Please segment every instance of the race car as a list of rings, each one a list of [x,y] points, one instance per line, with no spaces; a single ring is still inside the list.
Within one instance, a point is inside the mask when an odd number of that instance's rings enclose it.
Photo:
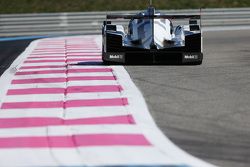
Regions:
[[[102,28],[102,59],[105,64],[193,64],[197,65],[201,64],[203,59],[202,46],[201,16],[202,15],[168,15],[157,12],[153,6],[149,6],[147,10],[134,15],[135,14],[119,14],[107,15]],[[114,19],[130,19],[126,32],[122,25],[115,25],[110,21]],[[187,25],[178,25],[174,26],[173,20],[180,20],[188,20]]]

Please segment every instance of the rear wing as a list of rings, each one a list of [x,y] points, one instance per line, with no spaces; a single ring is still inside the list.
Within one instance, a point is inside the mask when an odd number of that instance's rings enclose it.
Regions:
[[[167,14],[161,15],[148,15],[124,14],[108,14],[106,17],[106,22],[107,20],[116,19],[148,19],[163,19],[178,20],[183,19],[181,20],[188,19],[189,19],[189,25],[193,25],[197,24],[197,20],[200,20],[200,29],[202,26],[201,13],[201,9],[200,11],[200,14],[192,15],[182,15],[178,14],[174,15],[165,15]]]
[[[106,17],[106,23],[108,23],[107,19],[108,20],[115,19],[149,19],[155,20],[153,19],[163,19],[176,20],[180,20],[189,19],[189,22],[190,30],[199,30],[201,31],[202,24],[201,15],[201,9],[199,15],[182,15],[178,14],[174,15],[165,15],[167,14],[161,15],[148,15],[124,14],[108,14]],[[198,27],[197,25],[197,20],[200,20],[199,25]]]
[[[141,15],[125,14],[115,14],[113,15],[107,15],[106,17],[107,21],[109,19],[201,19],[201,15]]]

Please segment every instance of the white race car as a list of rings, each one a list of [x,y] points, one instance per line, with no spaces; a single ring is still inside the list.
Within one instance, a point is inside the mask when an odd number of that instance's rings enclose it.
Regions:
[[[161,14],[160,12],[156,12],[154,7],[150,6],[147,10],[135,15],[107,15],[107,20],[104,22],[102,30],[103,40],[103,52],[102,54],[103,62],[107,64],[201,64],[203,59],[202,46],[202,37],[200,15],[171,15]],[[110,19],[130,19],[127,32],[125,32],[123,25],[116,25],[111,23]],[[189,19],[188,26],[180,25],[174,26],[172,20],[177,20],[182,18],[182,20]]]

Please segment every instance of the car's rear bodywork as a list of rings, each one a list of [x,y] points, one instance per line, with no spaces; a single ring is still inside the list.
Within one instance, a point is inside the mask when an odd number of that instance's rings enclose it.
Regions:
[[[201,64],[203,59],[202,46],[202,36],[200,15],[164,15],[160,13],[157,13],[153,7],[149,7],[147,10],[136,15],[107,15],[107,20],[104,22],[102,31],[103,39],[103,51],[102,55],[104,63],[109,64]],[[121,25],[110,24],[112,19],[130,19],[127,32],[125,32],[124,27]],[[180,25],[174,26],[172,20],[178,20],[181,19],[188,19],[188,26]]]

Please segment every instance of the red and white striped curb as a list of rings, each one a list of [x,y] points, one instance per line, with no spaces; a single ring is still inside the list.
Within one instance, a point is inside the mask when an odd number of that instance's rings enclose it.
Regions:
[[[212,166],[193,157],[182,151],[168,140],[156,126],[149,113],[143,98],[126,71],[122,66],[105,66],[101,64],[100,36],[79,36],[75,37],[53,38],[34,41],[17,59],[3,75],[0,80],[1,89],[0,100],[0,166],[126,166],[135,165],[148,166],[167,165],[178,166],[208,167]]]

